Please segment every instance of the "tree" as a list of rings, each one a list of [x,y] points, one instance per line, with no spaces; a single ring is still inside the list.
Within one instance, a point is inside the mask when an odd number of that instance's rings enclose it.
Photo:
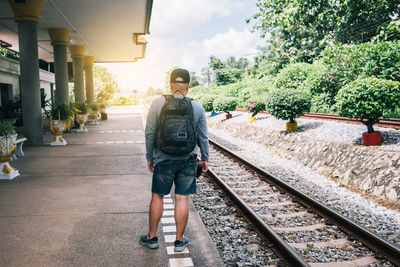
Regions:
[[[370,78],[358,79],[346,85],[340,89],[338,94],[336,97],[337,102],[336,105],[340,115],[350,118],[359,118],[362,123],[367,126],[368,133],[374,133],[373,125],[378,122],[380,117],[382,117],[385,111],[392,111],[399,107],[400,107],[400,83],[396,81],[392,81],[373,77],[368,77]]]
[[[311,63],[316,58],[332,39],[340,43],[361,42],[365,42],[376,36],[380,28],[388,24],[392,18],[397,16],[400,10],[400,6],[398,0],[378,0],[374,1],[368,0],[346,1],[316,0],[258,0],[257,6],[259,11],[250,19],[247,22],[253,21],[255,29],[260,31],[261,37],[266,38],[268,51],[267,58],[275,62],[277,68],[288,62],[304,62]]]
[[[215,79],[214,81],[216,85],[225,85],[237,82],[242,80],[242,76],[245,72],[248,65],[248,60],[244,58],[240,58],[240,59],[236,61],[235,57],[229,57],[224,63],[221,59],[214,57],[216,56],[211,56],[209,60],[209,67],[213,70]]]
[[[154,95],[154,89],[151,87],[149,87],[146,92],[146,96],[150,96]]]
[[[212,73],[209,67],[204,67],[201,69],[201,73],[202,77],[201,79],[202,83],[206,85],[207,86],[209,86],[211,83],[212,77]]]
[[[189,86],[190,88],[200,85],[199,79],[196,74],[195,72],[190,72],[190,86]]]
[[[111,73],[109,73],[106,67],[100,66],[94,66],[93,71],[95,96],[96,102],[101,103],[105,103],[107,102],[114,97],[114,93],[119,90],[118,85],[114,77]]]

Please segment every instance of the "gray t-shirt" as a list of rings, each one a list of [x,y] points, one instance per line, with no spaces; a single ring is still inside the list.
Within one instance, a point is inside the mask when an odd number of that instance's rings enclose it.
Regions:
[[[158,119],[162,108],[165,102],[165,97],[163,96],[155,98],[151,105],[147,117],[145,130],[146,146],[146,158],[148,162],[153,162],[156,164],[166,160],[178,160],[187,159],[193,154],[197,154],[197,147],[190,153],[186,155],[181,156],[169,155],[164,153],[158,149],[154,145],[154,141],[155,131]],[[198,102],[194,101],[191,101],[194,111],[195,129],[197,132],[197,145],[199,146],[201,153],[201,160],[208,161],[209,151],[208,134],[206,118],[205,112],[202,106]],[[180,98],[184,97],[181,95],[174,95],[174,97]]]

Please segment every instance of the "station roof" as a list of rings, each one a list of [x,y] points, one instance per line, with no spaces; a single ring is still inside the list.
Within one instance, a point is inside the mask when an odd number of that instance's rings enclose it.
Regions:
[[[87,49],[86,55],[95,56],[96,58],[95,62],[133,62],[140,58],[144,58],[147,42],[143,36],[149,33],[149,27],[152,9],[153,0],[120,0],[116,1],[104,0],[87,1],[77,0],[45,0],[38,25],[38,36],[39,58],[48,62],[53,62],[53,50],[48,32],[48,28],[68,28],[72,29],[69,41],[69,45],[85,45]],[[0,0],[0,40],[12,45],[9,48],[15,51],[19,52],[18,37],[18,25],[14,20],[14,16],[8,1],[4,0]]]

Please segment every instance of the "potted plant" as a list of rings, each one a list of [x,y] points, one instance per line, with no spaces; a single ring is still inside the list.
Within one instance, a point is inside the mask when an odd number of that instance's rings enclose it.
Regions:
[[[76,113],[76,120],[79,124],[79,129],[77,129],[74,131],[81,133],[85,133],[88,131],[86,127],[85,128],[85,123],[86,123],[88,119],[88,114],[87,116],[88,110],[87,104],[83,102],[84,103],[79,103],[75,104],[75,109],[74,109]]]
[[[12,157],[15,153],[17,149],[16,142],[17,136],[15,128],[12,124],[4,122],[0,122],[0,171],[1,169],[0,179],[12,179],[20,175],[18,171],[13,167],[9,163]]]
[[[266,105],[265,104],[261,99],[257,98],[256,99],[250,100],[247,105],[246,108],[248,111],[252,112],[252,113],[251,117],[248,118],[248,122],[251,123],[255,122],[256,118],[255,116],[260,112],[264,111],[266,109]]]
[[[106,111],[106,104],[104,103],[100,103],[100,108],[101,120],[107,120],[108,117]]]
[[[71,124],[71,118],[73,117],[73,113],[71,109],[67,104],[54,101],[54,102],[51,106],[50,115],[51,113],[50,124],[50,128],[54,135],[54,138],[50,145],[55,146],[66,145],[67,141],[62,138],[62,135],[64,131],[68,129],[68,128]]]
[[[363,140],[363,144],[366,146],[381,146],[382,140],[380,132],[374,130],[373,125],[378,122],[385,112],[389,111],[393,111],[400,106],[400,83],[396,81],[385,80],[374,77],[369,77],[356,80],[342,87],[336,97],[336,107],[340,115],[349,118],[358,118],[363,124],[367,126],[367,132],[362,134]]]
[[[269,96],[267,100],[267,108],[268,112],[278,119],[289,120],[286,124],[286,131],[297,131],[297,122],[294,120],[305,112],[309,112],[311,105],[311,97],[308,92],[291,89],[278,89],[270,92]]]
[[[206,112],[211,112],[211,116],[216,116],[216,111],[215,113],[213,103],[215,99],[215,97],[213,96],[204,96],[200,98],[199,97],[198,101],[203,107]]]
[[[230,112],[235,110],[238,104],[238,102],[236,98],[232,97],[219,97],[214,100],[213,105],[214,110],[221,111],[223,111],[227,113],[226,115],[226,119],[228,119],[232,118],[232,114]]]
[[[100,110],[100,104],[98,103],[93,103],[89,105],[90,110],[89,117],[89,123],[87,124],[96,125],[98,124],[97,118],[98,120],[98,114]]]

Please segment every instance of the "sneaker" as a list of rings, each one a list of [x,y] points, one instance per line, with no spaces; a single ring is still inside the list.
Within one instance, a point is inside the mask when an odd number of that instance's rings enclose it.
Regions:
[[[144,246],[146,246],[151,249],[156,249],[159,247],[158,238],[156,237],[151,238],[153,239],[148,239],[147,236],[148,235],[142,235],[140,238],[139,243]]]
[[[181,252],[183,251],[185,247],[189,246],[190,242],[189,238],[183,237],[183,241],[177,240],[174,242],[174,251],[177,252]]]

